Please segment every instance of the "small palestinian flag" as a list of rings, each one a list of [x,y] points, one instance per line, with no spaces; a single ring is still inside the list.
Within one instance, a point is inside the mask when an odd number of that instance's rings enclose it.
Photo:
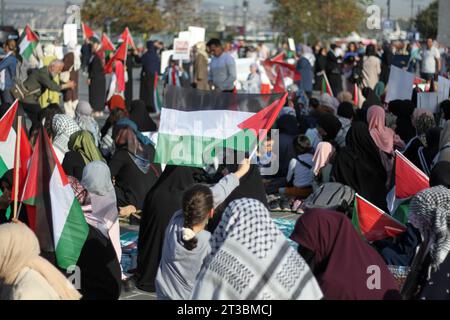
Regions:
[[[96,35],[91,28],[86,25],[88,24],[82,23],[83,40],[84,39],[89,39],[95,36],[96,37],[97,37]]]
[[[101,42],[102,48],[105,52],[106,51],[112,52],[116,50],[115,46],[114,45],[109,38],[104,32],[102,35]]]
[[[114,61],[119,60],[121,60],[124,64],[125,65],[126,64],[127,52],[127,43],[125,42],[123,43],[122,43],[113,56],[107,63],[104,68],[105,73],[109,74],[110,73],[113,71],[113,65]]]
[[[122,33],[119,38],[124,42],[126,42],[131,48],[135,48],[135,44],[132,37],[128,27],[126,27],[124,31]]]
[[[392,216],[404,223],[406,223],[408,219],[409,205],[411,198],[421,191],[430,187],[429,184],[429,178],[402,154],[396,150],[395,165],[395,179],[394,186],[388,194],[387,199],[388,208]]]
[[[28,25],[27,24],[19,40],[19,53],[23,58],[27,60],[30,58],[34,51],[37,45],[39,40],[38,36],[34,33]]]
[[[353,104],[355,107],[359,107],[359,89],[357,84],[355,82],[354,86],[353,95]]]
[[[154,100],[154,105],[157,113],[160,113],[162,108],[162,104],[161,99],[159,88],[159,78],[158,73],[155,73],[153,90],[154,92],[154,96],[153,94]]]
[[[285,86],[283,72],[281,68],[278,68],[277,77],[274,85],[273,92],[276,93],[283,93],[287,91]]]
[[[58,267],[65,269],[76,264],[88,235],[89,228],[80,205],[58,160],[45,130],[42,127],[35,145],[22,198],[24,204],[35,207],[35,220],[30,222],[30,226],[34,231],[39,241],[41,250],[48,254],[54,254]]]
[[[395,237],[406,231],[406,226],[402,224],[386,213],[356,193],[355,204],[353,214],[352,222],[355,227],[366,240],[370,242],[384,239],[390,237]]]
[[[223,148],[246,152],[254,151],[258,142],[265,138],[267,131],[271,128],[286,100],[288,94],[254,95],[205,91],[173,86],[169,86],[165,97],[160,119],[160,127],[158,133],[155,162],[159,163],[200,167],[210,163],[215,151]]]
[[[334,96],[333,93],[332,89],[330,85],[327,77],[325,72],[323,72],[322,83],[321,95],[325,93],[331,96],[332,97]]]

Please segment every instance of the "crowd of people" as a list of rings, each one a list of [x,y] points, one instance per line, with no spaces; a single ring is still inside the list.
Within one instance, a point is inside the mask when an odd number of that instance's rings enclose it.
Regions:
[[[29,227],[26,213],[13,220],[7,212],[12,202],[13,170],[7,171],[0,179],[0,299],[118,299],[123,288],[128,290],[134,286],[141,290],[156,293],[158,299],[385,299],[449,299],[450,247],[450,100],[442,101],[437,115],[417,107],[417,87],[411,89],[411,99],[384,102],[389,70],[395,59],[390,43],[379,46],[350,43],[346,52],[333,43],[329,49],[319,43],[311,48],[300,45],[294,53],[283,45],[285,63],[294,63],[302,78],[288,88],[288,98],[273,127],[279,130],[279,139],[271,138],[256,158],[221,166],[212,171],[194,167],[157,164],[154,160],[158,129],[154,91],[161,64],[161,43],[147,42],[144,55],[131,47],[126,61],[116,61],[113,66],[114,83],[108,94],[104,69],[106,57],[99,40],[91,37],[81,48],[81,57],[74,43],[68,43],[64,60],[58,60],[51,45],[46,45],[36,67],[29,65],[23,78],[18,70],[26,66],[13,39],[6,42],[0,67],[2,115],[16,98],[20,101],[19,112],[27,118],[29,139],[33,145],[40,130],[45,130],[89,225],[89,234],[77,263],[81,271],[81,287],[76,289],[64,277],[65,273],[40,255],[39,241]],[[411,198],[406,232],[397,237],[373,242],[366,241],[351,224],[353,201],[335,207],[311,208],[306,205],[323,186],[340,185],[353,191],[388,213],[387,195],[393,184],[396,151],[400,152],[430,178],[430,187]],[[194,45],[192,64],[185,65],[171,58],[162,80],[166,86],[190,86],[200,90],[236,94],[236,66],[233,49],[216,39]],[[137,266],[135,270],[123,270],[119,218],[135,219],[139,225]],[[430,38],[420,54],[411,54],[405,69],[417,63],[422,77],[431,84],[438,74],[444,75],[444,61]],[[256,55],[243,91],[254,94],[261,93],[260,64],[272,55],[262,43],[254,50],[247,50],[241,42],[236,50],[239,56]],[[271,211],[288,210],[299,214],[289,242],[271,218]],[[79,69],[88,71],[89,101],[80,100],[78,95]],[[133,99],[133,62],[142,64],[139,100]],[[410,275],[402,287],[391,272],[392,266],[410,268]],[[371,265],[380,268],[380,279],[375,289],[367,285]],[[267,162],[278,162],[277,174],[265,175],[263,169]],[[332,96],[322,90],[324,76],[330,82]],[[352,92],[355,83],[362,95],[357,103]],[[101,127],[98,119],[104,112],[108,117]],[[13,97],[18,86],[23,89],[23,96]]]

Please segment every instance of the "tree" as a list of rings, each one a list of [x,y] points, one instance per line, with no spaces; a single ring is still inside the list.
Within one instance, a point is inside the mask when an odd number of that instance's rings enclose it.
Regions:
[[[309,33],[312,37],[317,39],[325,37],[342,36],[347,35],[358,28],[365,14],[363,3],[367,3],[367,0],[271,0],[266,0],[273,5],[272,13],[273,17],[272,21],[274,28],[278,28],[286,34],[298,41],[302,41],[304,33]]]
[[[437,37],[438,27],[438,16],[439,4],[437,0],[429,5],[426,9],[420,12],[416,17],[415,24],[419,32],[423,37],[435,39]]]
[[[111,23],[111,31],[117,33],[122,32],[125,27],[129,27],[131,31],[143,33],[148,32],[159,32],[163,27],[163,22],[160,11],[157,7],[157,0],[150,1],[140,0],[85,0],[81,10],[82,19],[98,27],[103,27],[109,19]]]
[[[197,25],[200,19],[196,15],[194,5],[194,1],[190,0],[166,0],[164,8],[164,16],[166,23],[165,29],[168,31],[175,32],[181,31],[187,29],[188,25]]]

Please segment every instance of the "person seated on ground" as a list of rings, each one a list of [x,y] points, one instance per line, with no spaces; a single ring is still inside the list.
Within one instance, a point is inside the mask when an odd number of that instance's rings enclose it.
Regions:
[[[326,142],[321,142],[317,147],[313,157],[313,167],[312,169],[314,177],[313,186],[314,190],[321,185],[325,183],[331,182],[331,175],[332,167],[331,160],[335,153],[335,149],[330,143]]]
[[[387,205],[386,201],[387,191],[386,185],[387,179],[387,174],[382,162],[379,150],[371,136],[367,124],[357,121],[352,123],[352,125],[346,137],[346,147],[339,150],[333,160],[332,176],[335,181],[349,186],[363,197],[381,209],[387,211]]]
[[[124,98],[120,95],[119,94],[115,94],[108,100],[107,105],[110,112],[111,112],[116,109],[120,109],[126,111],[126,106]]]
[[[68,144],[71,136],[75,133],[81,130],[77,124],[71,117],[64,114],[57,114],[53,117],[52,130],[54,134],[52,141],[55,153],[60,163],[62,163],[65,155],[69,150]]]
[[[441,116],[442,122],[446,122],[446,121],[450,120],[450,100],[446,100],[440,103],[439,108],[441,112]]]
[[[115,141],[116,149],[114,154],[108,162],[114,181],[117,199],[117,205],[120,207],[120,216],[128,216],[143,209],[145,197],[149,191],[156,182],[161,173],[161,167],[157,164],[153,163],[155,153],[155,149],[150,140],[139,132],[135,123],[125,118],[118,121],[114,128],[113,136]]]
[[[86,130],[90,132],[94,139],[95,146],[99,146],[100,138],[100,132],[98,124],[96,120],[92,116],[93,110],[89,102],[85,101],[79,101],[75,110],[75,121],[79,126],[82,130]]]
[[[56,114],[64,114],[63,110],[59,105],[55,104],[49,104],[46,108],[41,110],[39,114],[39,121],[45,129],[50,139],[54,137],[55,133],[53,131],[53,119]]]
[[[290,238],[299,244],[298,252],[308,264],[321,287],[325,299],[330,300],[382,300],[401,299],[398,287],[393,276],[390,272],[380,255],[369,244],[362,240],[349,219],[343,214],[338,212],[319,209],[310,209],[297,220],[294,230]],[[377,282],[380,287],[373,291],[368,285],[370,275],[369,271],[371,266],[377,266],[378,273],[381,277]]]
[[[13,218],[13,197],[12,193],[13,185],[13,178],[14,170],[10,169],[4,173],[4,174],[0,179],[0,224],[10,222]],[[18,202],[18,207],[20,210],[17,215],[17,219],[24,223],[28,225],[28,217],[25,206],[20,206],[21,202]]]
[[[198,182],[195,177],[204,171],[199,168],[168,165],[146,196],[139,228],[138,247],[136,278],[136,286],[140,289],[149,292],[155,292],[155,281],[162,253],[165,232],[174,213],[182,208],[182,196],[184,192]]]
[[[301,300],[314,300],[323,298],[322,293],[317,282],[306,263],[289,244],[286,238],[277,227],[271,218],[270,213],[264,204],[255,199],[243,198],[231,202],[227,207],[219,225],[211,237],[211,253],[205,262],[200,272],[193,290],[191,298],[197,300],[273,300],[278,299]]]
[[[430,187],[442,185],[443,186],[450,189],[450,162],[445,161],[441,161],[436,164],[433,168],[430,175]]]
[[[440,140],[439,145],[439,152],[434,162],[446,161],[450,161],[450,120],[448,120],[444,125],[443,129],[441,132]]]
[[[397,117],[396,122],[396,127],[395,131],[398,136],[407,144],[408,144],[410,140],[416,136],[416,131],[412,123],[412,116],[414,111],[414,107],[411,100],[395,100],[389,102],[389,108],[388,106],[389,111]]]
[[[112,184],[110,172],[108,167],[103,161],[93,161],[84,168],[81,182],[70,176],[68,178],[75,195],[80,204],[89,227],[89,234],[80,254],[77,264],[81,271],[81,286],[80,290],[85,300],[103,299],[110,300],[119,298],[121,290],[121,268],[120,264],[121,256],[120,232],[114,187]]]
[[[411,270],[403,287],[402,294],[405,299],[440,300],[450,300],[450,284],[448,280],[450,271],[450,260],[448,254],[450,250],[449,240],[450,212],[450,190],[444,186],[440,185],[422,191],[413,197],[410,206],[409,221],[413,226],[419,230],[423,241],[413,261]]]
[[[354,115],[354,108],[352,103],[350,102],[342,102],[339,106],[337,111],[337,115],[338,119],[341,123],[341,128],[336,138],[336,142],[339,147],[344,147],[345,145],[345,139],[348,131],[351,125]]]
[[[280,192],[289,196],[293,196],[305,198],[312,192],[313,176],[312,169],[314,165],[311,143],[309,139],[304,135],[299,135],[293,142],[294,148],[296,153],[296,157],[291,159],[286,179],[288,187],[284,189],[280,190]]]
[[[250,167],[250,162],[247,158],[237,171],[222,178],[219,183],[210,188],[202,184],[198,184],[192,187],[183,194],[182,209],[174,213],[165,233],[164,242],[161,259],[156,279],[156,293],[158,299],[183,300],[189,299],[197,276],[205,259],[211,251],[210,242],[211,234],[205,228],[209,220],[214,214],[214,209],[229,196],[232,191],[239,185],[239,181],[248,171]]]
[[[90,131],[82,130],[71,135],[68,146],[69,151],[65,154],[64,159],[62,163],[62,167],[67,175],[73,176],[79,180],[81,180],[84,168],[88,164],[93,161],[105,161],[97,147],[95,146],[94,139]]]
[[[153,140],[153,134],[158,131],[157,125],[149,115],[145,105],[145,102],[141,100],[133,100],[130,107],[129,118],[136,123],[138,130],[144,135]]]
[[[34,233],[24,224],[19,222],[0,225],[0,300],[79,300],[81,296],[68,280],[49,262],[40,256],[40,249],[38,240]]]
[[[423,149],[423,147],[427,145],[426,138],[426,134],[428,131],[436,126],[433,114],[425,109],[415,109],[412,121],[416,131],[416,135],[406,146],[402,154],[409,160],[417,167],[422,170],[421,158],[419,154],[419,149]]]
[[[390,178],[392,173],[395,155],[395,149],[398,148],[402,149],[406,146],[397,134],[391,129],[385,126],[386,119],[385,116],[385,112],[383,108],[379,106],[371,106],[368,110],[367,115],[367,119],[370,135],[378,148],[379,154],[387,175],[386,188],[390,188]]]
[[[439,146],[440,136],[442,129],[439,127],[434,127],[436,128],[429,129],[426,134],[426,146],[419,148],[418,152],[419,154],[420,164],[419,168],[421,168],[424,173],[428,176],[430,176],[431,171],[433,168],[433,162],[437,155],[439,151]]]
[[[318,116],[317,121],[317,125],[315,129],[308,129],[305,135],[310,139],[311,145],[314,150],[316,149],[318,144],[323,141],[333,143],[338,134],[341,129],[342,125],[338,118],[332,114],[327,113],[323,113]]]
[[[114,109],[110,114],[106,120],[104,125],[101,130],[101,137],[99,149],[104,157],[109,160],[114,153],[115,149],[115,144],[113,138],[113,130],[116,123],[121,119],[125,118],[129,115],[126,110],[118,109]]]

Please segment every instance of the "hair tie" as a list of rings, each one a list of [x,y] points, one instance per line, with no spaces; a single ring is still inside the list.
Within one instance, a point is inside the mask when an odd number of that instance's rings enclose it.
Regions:
[[[188,228],[183,228],[182,231],[182,236],[184,241],[189,241],[195,238],[196,234],[192,229]]]

